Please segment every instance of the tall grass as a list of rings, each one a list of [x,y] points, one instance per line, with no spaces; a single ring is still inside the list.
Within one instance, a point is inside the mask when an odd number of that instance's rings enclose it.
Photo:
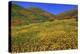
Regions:
[[[55,20],[51,22],[49,21],[42,23],[36,23],[28,25],[20,26],[12,26],[11,30],[12,29],[11,33],[12,34],[11,38],[12,36],[12,40],[11,44],[12,42],[12,46],[11,49],[12,47],[12,52],[26,52],[39,51],[43,51],[56,50],[60,50],[73,49],[77,49],[78,47],[78,42],[77,44],[78,41],[77,36],[78,38],[77,34],[78,36],[77,31],[77,23],[75,19],[66,19],[62,20]]]

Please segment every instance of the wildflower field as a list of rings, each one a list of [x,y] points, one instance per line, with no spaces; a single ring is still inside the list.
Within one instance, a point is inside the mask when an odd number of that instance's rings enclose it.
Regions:
[[[28,25],[16,26],[11,26],[11,39],[12,37],[11,41],[12,47],[11,45],[12,52],[27,52],[42,51],[47,51],[60,50],[75,49],[79,48],[78,47],[78,42],[77,44],[78,40],[78,35],[77,28],[78,30],[77,26],[78,28],[77,22],[73,17],[72,19],[68,19],[56,20],[56,19],[53,21],[49,21],[38,23],[33,23]]]

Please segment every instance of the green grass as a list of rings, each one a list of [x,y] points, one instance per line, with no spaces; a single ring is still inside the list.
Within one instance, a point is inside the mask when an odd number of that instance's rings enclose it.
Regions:
[[[12,39],[12,43],[11,41],[12,45],[12,48],[11,46],[12,52],[25,52],[40,51],[48,51],[52,50],[50,51],[55,50],[62,50],[73,49],[77,49],[78,47],[78,42],[77,44],[78,40],[77,38],[78,38],[77,34],[78,36],[77,32],[78,34],[77,29],[77,23],[75,19],[65,19],[63,20],[55,20],[51,22],[49,21],[41,23],[35,23],[27,25],[19,26],[12,26],[11,30],[13,31],[11,31],[12,37],[11,35]]]

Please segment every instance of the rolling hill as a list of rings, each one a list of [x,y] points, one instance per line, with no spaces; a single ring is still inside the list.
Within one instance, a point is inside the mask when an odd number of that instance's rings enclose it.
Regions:
[[[56,16],[55,15],[45,11],[39,8],[34,7],[30,7],[25,9],[15,4],[12,4],[11,16],[13,25],[19,25],[24,24],[37,23],[44,22],[50,20],[51,21],[52,19],[53,21]]]
[[[63,19],[67,19],[76,18],[76,21],[78,17],[78,13],[77,9],[72,9],[61,13],[57,15],[58,18]]]
[[[76,18],[77,21],[77,17],[78,13],[77,9],[74,9],[63,12],[57,15],[53,14],[41,9],[36,7],[32,7],[24,8],[16,4],[12,4],[11,11],[11,17],[12,21],[11,19],[12,25],[24,25],[28,24],[26,25],[33,23],[39,23],[47,21],[53,21],[55,19],[65,19]]]

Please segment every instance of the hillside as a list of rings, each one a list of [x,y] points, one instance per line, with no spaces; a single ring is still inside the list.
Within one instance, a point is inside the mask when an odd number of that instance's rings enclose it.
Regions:
[[[61,13],[56,16],[60,19],[69,19],[73,18],[77,20],[78,16],[78,12],[77,9],[71,9],[73,10],[69,10]]]
[[[24,24],[37,23],[44,22],[50,20],[54,20],[55,16],[55,15],[45,11],[39,8],[34,7],[30,7],[25,9],[15,4],[12,4],[12,8],[11,12],[12,10],[11,15],[12,19],[11,17],[12,21],[13,24],[11,25],[19,25]]]
[[[52,14],[48,12],[36,7],[32,7],[24,8],[18,5],[14,4],[12,4],[11,15],[11,17],[12,21],[11,19],[12,25],[24,25],[28,24],[26,25],[33,23],[39,23],[47,21],[53,21],[55,19],[66,19],[75,18],[77,21],[77,17],[78,13],[76,9],[66,11],[61,13],[57,15]]]
[[[12,29],[12,43],[11,41],[12,45],[12,49],[11,47],[13,53],[14,52],[30,52],[41,51],[45,51],[60,50],[75,49],[77,49],[78,44],[77,41],[78,43],[77,34],[78,36],[77,29],[77,21],[76,23],[75,19],[69,19],[65,20],[55,20],[51,22],[48,21],[43,23],[36,23],[28,25],[22,26],[18,26],[14,27],[16,26],[12,27],[11,31]]]

